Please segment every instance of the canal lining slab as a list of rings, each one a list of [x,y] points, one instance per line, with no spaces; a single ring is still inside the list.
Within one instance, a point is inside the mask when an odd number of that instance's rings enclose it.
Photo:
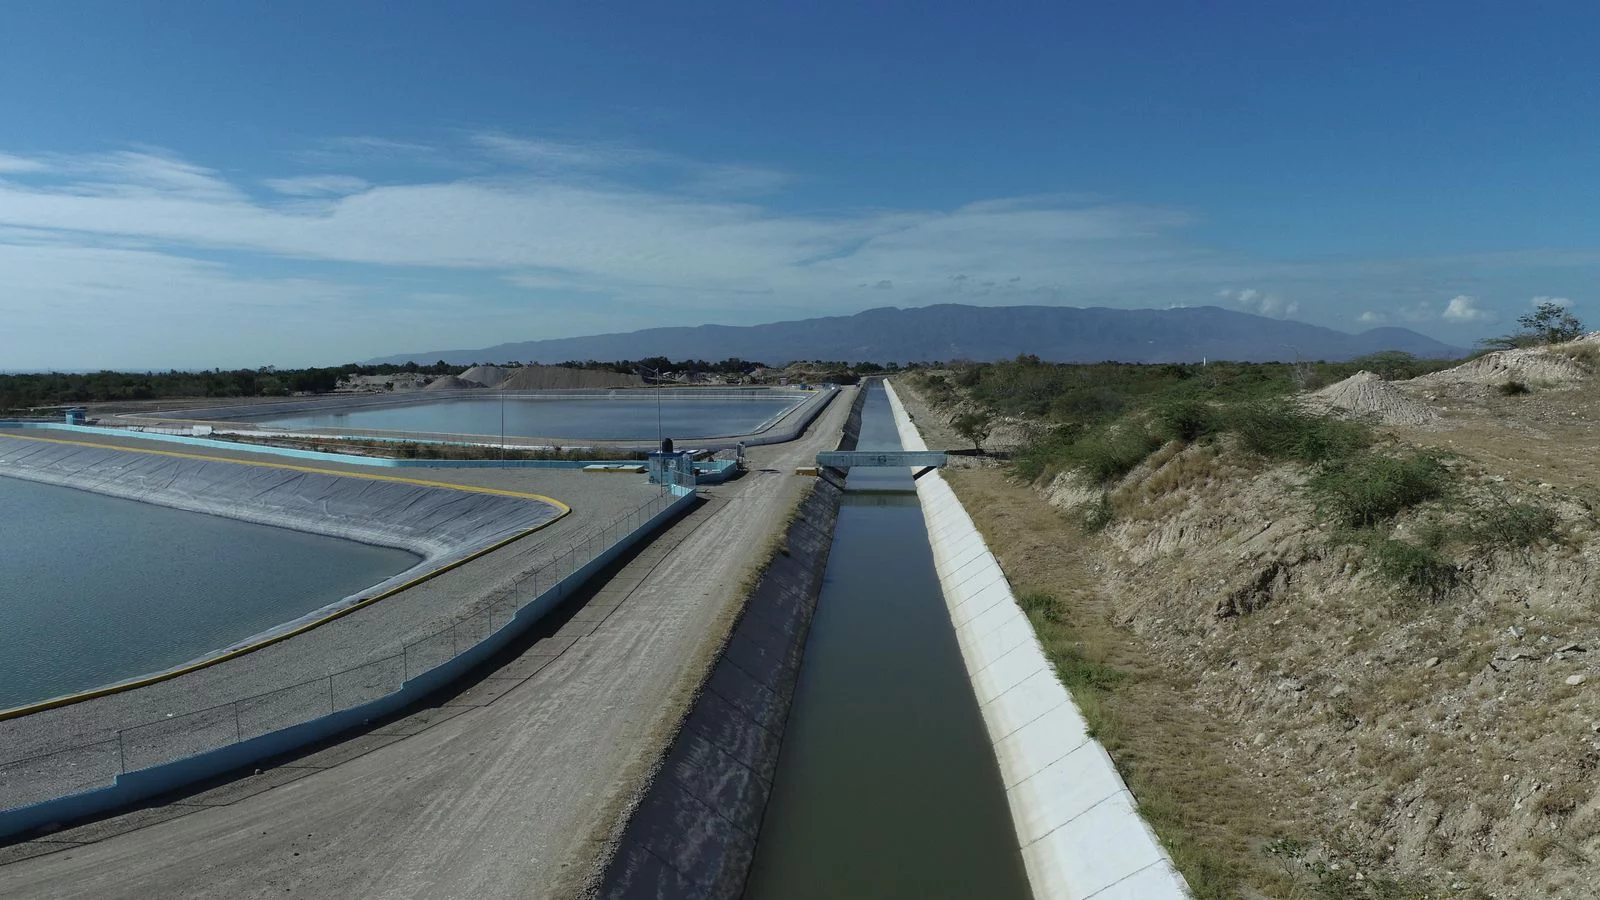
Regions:
[[[1080,900],[1178,900],[1189,897],[1186,885],[1152,831],[1139,815],[1134,800],[1102,746],[1087,737],[1087,726],[1045,655],[1013,596],[961,622],[954,613],[986,588],[969,577],[956,577],[952,563],[987,545],[951,489],[937,472],[916,483],[958,638],[1000,766],[1019,843],[1034,895]],[[912,450],[926,447],[890,385],[890,401],[904,446]],[[998,583],[1006,583],[994,556],[981,553],[963,566],[991,568]],[[1030,669],[1033,673],[1006,688],[1017,672]],[[1072,751],[1061,755],[1059,741],[1071,742]],[[997,670],[997,662],[1018,657]],[[1054,752],[1055,759],[1035,768]]]

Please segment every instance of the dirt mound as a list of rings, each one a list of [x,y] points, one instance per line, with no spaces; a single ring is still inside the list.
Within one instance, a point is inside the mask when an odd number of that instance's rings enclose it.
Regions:
[[[1459,366],[1415,378],[1410,382],[1419,386],[1472,384],[1489,385],[1514,381],[1539,383],[1570,384],[1585,380],[1591,373],[1583,364],[1562,353],[1562,349],[1589,342],[1591,338],[1586,337],[1572,343],[1537,349],[1517,349],[1492,352],[1471,360]]]
[[[1400,392],[1396,387],[1372,372],[1363,371],[1314,393],[1305,398],[1306,405],[1315,409],[1345,412],[1360,418],[1373,420],[1385,425],[1424,425],[1436,422],[1439,417],[1433,408]]]
[[[570,368],[558,366],[530,365],[511,370],[499,387],[504,390],[532,390],[621,387],[641,386],[645,383],[639,375],[618,373],[607,370]]]
[[[430,382],[422,389],[426,391],[434,391],[485,388],[484,384],[457,376],[446,375]]]
[[[465,380],[475,382],[486,387],[496,387],[505,381],[508,376],[508,371],[505,367],[490,365],[480,365],[472,367],[461,373],[459,377]]]

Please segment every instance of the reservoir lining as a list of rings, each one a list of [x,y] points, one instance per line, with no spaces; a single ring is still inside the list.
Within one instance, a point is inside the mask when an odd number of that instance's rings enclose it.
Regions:
[[[117,731],[235,699],[260,695],[377,658],[418,637],[432,633],[454,621],[494,613],[520,576],[562,555],[576,541],[593,548],[616,534],[603,529],[619,516],[660,494],[659,488],[629,479],[598,479],[570,470],[519,470],[509,472],[452,470],[436,476],[479,491],[476,495],[449,490],[439,493],[531,502],[517,497],[537,490],[575,499],[579,510],[551,528],[493,550],[466,567],[457,568],[313,630],[249,654],[161,682],[0,723],[0,745],[6,746],[6,760],[57,752],[69,753],[115,736]],[[368,472],[352,471],[346,482],[359,495],[405,479],[372,478]],[[73,452],[110,451],[140,441],[85,439]],[[0,784],[0,809],[13,804],[10,788]],[[120,453],[112,459],[128,460],[163,455]],[[265,459],[258,454],[224,454],[231,457]],[[12,451],[26,441],[6,437]]]
[[[19,479],[0,477],[0,545],[6,548],[0,580],[0,709],[12,708],[173,668],[364,590],[418,563],[415,553],[184,511]]]
[[[117,416],[117,422],[135,427],[203,424],[225,431],[463,442],[505,441],[510,444],[644,447],[666,436],[707,446],[730,446],[741,441],[751,445],[793,440],[832,395],[833,388],[815,391],[775,388],[651,388],[505,392],[477,390],[371,395],[333,395],[268,402],[179,409]]]

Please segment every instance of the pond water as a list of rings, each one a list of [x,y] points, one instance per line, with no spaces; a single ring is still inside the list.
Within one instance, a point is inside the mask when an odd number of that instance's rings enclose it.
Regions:
[[[419,558],[409,552],[201,514],[0,476],[0,710],[169,668],[263,631],[362,590],[414,565]]]
[[[773,785],[745,895],[746,900],[933,900],[1025,900],[1031,896],[997,764],[960,653],[934,568],[922,512],[907,469],[851,469]],[[883,389],[873,387],[864,412],[860,450],[901,449]]]
[[[363,408],[359,407],[315,413],[250,419],[256,424],[280,426],[288,429],[317,428],[390,430],[420,433],[605,440],[657,440],[661,437],[684,439],[739,435],[759,430],[799,402],[795,396],[754,394],[748,397],[708,398],[644,394],[607,397],[544,399],[525,397],[454,398],[432,402]]]

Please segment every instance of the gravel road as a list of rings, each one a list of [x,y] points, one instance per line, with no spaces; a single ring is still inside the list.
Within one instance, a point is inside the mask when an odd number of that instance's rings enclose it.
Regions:
[[[674,705],[702,670],[717,628],[739,601],[740,582],[783,524],[783,516],[807,485],[791,470],[835,443],[852,396],[846,389],[799,441],[750,451],[753,471],[742,479],[701,492],[708,501],[657,538],[545,636],[452,699],[318,752],[175,801],[0,849],[0,897],[359,897],[478,898],[566,896],[575,873],[588,869],[603,834],[668,739]],[[453,478],[532,477],[527,470],[500,473],[456,469]],[[457,571],[484,566],[481,578],[504,577],[505,568],[485,557]]]

